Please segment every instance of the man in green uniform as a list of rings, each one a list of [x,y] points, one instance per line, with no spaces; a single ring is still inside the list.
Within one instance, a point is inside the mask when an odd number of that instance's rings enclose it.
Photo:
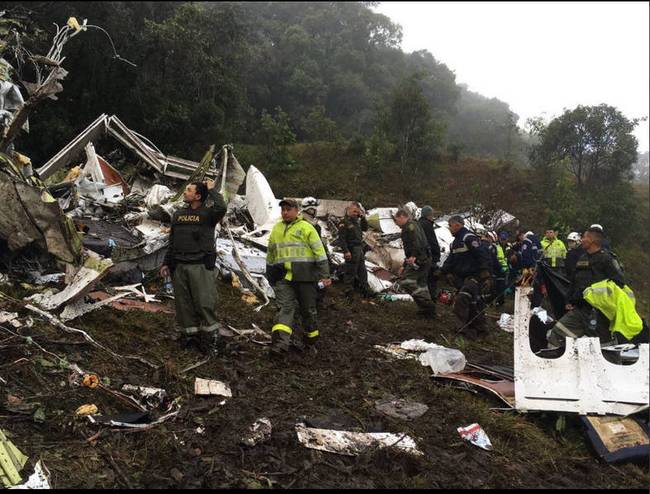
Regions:
[[[346,296],[350,297],[356,289],[363,297],[369,296],[370,292],[368,284],[363,245],[363,232],[368,230],[368,224],[359,203],[353,202],[346,208],[345,217],[338,226],[339,229],[338,234],[339,244],[344,253],[345,263],[343,267],[343,278]]]
[[[187,185],[182,198],[187,206],[178,210],[173,215],[168,249],[160,271],[161,276],[165,277],[172,274],[178,330],[183,337],[192,337],[198,334],[201,349],[206,352],[216,353],[216,346],[219,325],[216,312],[217,300],[216,282],[214,267],[216,258],[214,236],[215,227],[225,215],[226,205],[223,198],[214,187],[214,181],[210,180],[206,182],[194,182]],[[209,197],[214,203],[210,206],[205,203]]]
[[[605,280],[611,280],[621,288],[625,287],[624,276],[615,259],[607,252],[602,249],[603,237],[602,231],[595,228],[589,228],[582,237],[581,241],[584,252],[577,261],[571,280],[568,301],[565,307],[567,311],[555,324],[548,334],[548,348],[556,348],[563,347],[565,343],[565,337],[577,338],[586,335],[600,338],[601,343],[608,343],[613,339],[609,331],[609,321],[603,313],[590,305],[584,298],[583,294],[585,289],[598,282]]]
[[[405,209],[399,209],[394,216],[394,222],[403,229],[401,235],[405,256],[404,266],[399,270],[404,279],[399,283],[403,289],[410,293],[418,307],[418,315],[427,318],[435,319],[435,304],[432,300],[428,287],[428,279],[432,263],[432,259],[427,238],[421,226],[414,220],[410,219],[409,214]]]
[[[313,347],[319,337],[319,331],[317,325],[317,290],[331,285],[327,256],[322,242],[312,224],[305,220],[299,213],[298,203],[290,198],[280,201],[282,220],[274,226],[269,238],[266,263],[266,275],[274,290],[279,310],[275,324],[272,328],[272,352],[277,355],[288,351],[294,327],[295,311],[299,310],[302,317],[305,344]]]

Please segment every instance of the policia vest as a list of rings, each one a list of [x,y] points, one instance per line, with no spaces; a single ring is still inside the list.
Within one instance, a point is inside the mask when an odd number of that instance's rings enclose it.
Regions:
[[[222,219],[226,211],[226,205],[221,195],[213,189],[207,194],[215,202],[211,208],[204,205],[196,209],[188,207],[178,210],[173,214],[169,248],[164,263],[172,266],[179,263],[187,263],[196,264],[205,263],[206,267],[213,268],[216,255],[215,251],[214,232],[216,224]]]

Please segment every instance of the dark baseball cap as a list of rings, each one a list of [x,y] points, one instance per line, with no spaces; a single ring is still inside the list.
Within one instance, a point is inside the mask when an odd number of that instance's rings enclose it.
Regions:
[[[279,202],[280,207],[285,206],[286,206],[294,208],[299,208],[299,205],[297,201],[293,199],[284,199]]]

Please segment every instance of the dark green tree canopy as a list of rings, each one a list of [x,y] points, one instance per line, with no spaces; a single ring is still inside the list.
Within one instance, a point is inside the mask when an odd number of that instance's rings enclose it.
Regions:
[[[631,168],[637,157],[637,140],[632,133],[638,121],[627,119],[617,108],[604,104],[596,106],[579,106],[572,110],[568,110],[545,126],[538,126],[540,143],[532,149],[531,159],[535,165],[543,167],[555,162],[564,163],[571,173],[575,176],[578,186],[585,186],[620,182],[631,178]]]

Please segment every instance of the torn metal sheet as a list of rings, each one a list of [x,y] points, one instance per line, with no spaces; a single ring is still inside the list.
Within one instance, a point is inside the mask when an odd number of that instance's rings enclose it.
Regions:
[[[215,395],[227,397],[232,397],[232,393],[230,387],[225,383],[220,381],[200,378],[195,378],[195,383],[194,387],[195,391],[195,395]]]
[[[397,207],[389,208],[383,207],[381,208],[373,208],[367,212],[367,220],[370,227],[379,232],[386,234],[397,234],[401,233],[401,228],[393,221],[393,216],[397,211]]]
[[[463,383],[486,390],[494,394],[510,408],[514,408],[515,404],[515,392],[514,381],[492,374],[486,372],[473,369],[465,369],[461,372],[437,374],[432,375],[433,379],[439,382],[454,383]]]
[[[106,259],[100,260],[90,257],[85,261],[83,266],[77,271],[72,280],[63,290],[53,295],[43,294],[36,294],[26,299],[32,301],[45,310],[54,310],[65,304],[75,300],[86,292],[90,290],[99,279],[106,274],[108,269],[113,265],[111,259]]]
[[[521,411],[536,410],[546,410],[587,414],[604,414],[627,415],[648,407],[650,399],[650,368],[649,347],[647,343],[639,344],[639,357],[636,363],[629,365],[619,365],[609,362],[603,357],[599,339],[590,337],[566,338],[565,352],[558,358],[544,358],[532,353],[528,332],[531,315],[529,295],[532,287],[518,287],[515,292],[514,359],[516,408]]]
[[[367,433],[343,431],[313,428],[307,427],[303,424],[296,424],[296,431],[299,442],[308,448],[349,456],[357,456],[373,448],[394,448],[403,452],[417,456],[423,455],[412,438],[406,434],[380,433]]]
[[[191,161],[168,155],[164,155],[154,144],[145,137],[130,129],[114,115],[110,116],[102,114],[38,170],[39,176],[45,180],[59,169],[68,166],[72,163],[79,162],[85,147],[89,142],[98,141],[108,134],[132,152],[146,164],[159,173],[172,178],[187,180],[198,166],[197,162]],[[215,167],[210,167],[206,173],[213,178],[216,173]]]
[[[126,293],[124,294],[119,294],[105,299],[101,299],[97,302],[87,302],[82,298],[79,299],[72,303],[66,305],[62,313],[60,314],[59,319],[64,322],[69,321],[93,311],[110,304],[129,295]]]
[[[281,210],[278,199],[276,199],[270,186],[264,175],[255,167],[251,165],[248,170],[246,177],[246,198],[248,210],[258,229],[269,230],[281,219]]]
[[[45,189],[41,189],[13,179],[4,173],[0,173],[0,201],[3,205],[0,211],[0,237],[6,240],[10,250],[15,251],[34,243],[62,261],[68,263],[80,262],[82,249],[81,239],[72,222],[62,211],[56,199]]]
[[[96,300],[104,301],[111,300],[109,303],[111,307],[117,310],[124,311],[140,310],[146,312],[160,312],[169,314],[173,314],[174,310],[160,303],[149,303],[139,300],[135,300],[124,298],[129,295],[128,293],[117,297],[111,297],[108,293],[100,291],[89,292],[89,297],[90,297]]]

